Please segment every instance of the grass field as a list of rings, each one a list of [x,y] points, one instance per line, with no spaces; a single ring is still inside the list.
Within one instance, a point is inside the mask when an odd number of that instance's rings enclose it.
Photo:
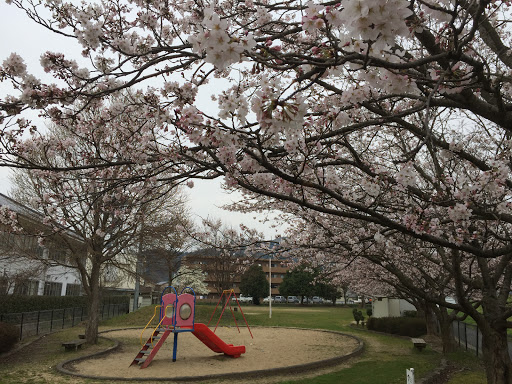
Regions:
[[[294,383],[299,384],[313,383],[326,384],[344,383],[355,384],[393,384],[405,383],[405,368],[415,368],[416,378],[421,378],[433,369],[439,366],[442,356],[429,347],[421,352],[413,349],[410,340],[368,332],[364,329],[350,326],[353,320],[351,308],[320,306],[315,307],[289,306],[274,306],[271,320],[266,307],[247,305],[242,307],[249,326],[280,326],[327,329],[350,333],[364,340],[366,346],[363,355],[355,359],[343,369],[308,379],[282,382],[288,384]],[[78,384],[100,382],[64,376],[55,371],[55,365],[64,360],[107,348],[112,343],[102,340],[98,346],[87,346],[76,352],[65,352],[60,343],[75,338],[84,330],[79,326],[49,335],[0,362],[0,384],[35,383],[67,383]],[[485,377],[479,360],[467,353],[459,352],[446,357],[461,369],[448,383],[481,384],[485,383]],[[101,330],[129,327],[144,327],[153,314],[153,307],[146,307],[134,313],[121,316],[102,322]],[[196,322],[208,323],[215,307],[210,305],[197,305]],[[227,311],[223,314],[220,325],[234,325],[232,314]],[[239,310],[235,315],[239,326],[246,326]],[[220,315],[219,307],[210,325],[215,325]]]

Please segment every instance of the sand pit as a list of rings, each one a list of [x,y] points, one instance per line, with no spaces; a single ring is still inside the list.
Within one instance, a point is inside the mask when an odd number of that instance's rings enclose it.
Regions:
[[[245,345],[247,351],[239,358],[232,358],[213,352],[194,336],[190,333],[179,334],[177,361],[172,363],[172,336],[168,338],[150,365],[145,369],[130,365],[140,348],[139,339],[141,330],[119,330],[107,332],[101,335],[120,342],[120,346],[109,354],[67,362],[60,368],[66,373],[72,373],[79,376],[112,379],[127,379],[136,381],[166,379],[178,381],[183,380],[204,380],[209,378],[248,377],[260,377],[264,375],[278,375],[303,372],[338,364],[362,350],[362,344],[356,338],[339,333],[317,330],[309,330],[285,328],[267,328],[261,327],[251,328],[254,338],[252,339],[247,328],[240,328],[240,333],[234,328],[219,327],[215,333],[226,342],[236,345]]]

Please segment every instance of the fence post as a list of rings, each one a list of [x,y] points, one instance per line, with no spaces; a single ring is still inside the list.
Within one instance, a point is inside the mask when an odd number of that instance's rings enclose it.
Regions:
[[[457,321],[458,335],[458,339],[459,349],[461,344],[460,333],[460,321]]]
[[[477,324],[476,329],[476,355],[478,358],[479,352],[479,329]]]
[[[464,323],[465,333],[465,348],[466,352],[468,348],[467,337],[467,325],[468,324]]]
[[[50,333],[52,332],[53,324],[54,311],[52,308],[51,314],[50,329]]]
[[[36,335],[39,335],[39,331],[40,315],[41,311],[38,311],[37,321],[36,328]]]
[[[22,340],[23,333],[23,329],[24,315],[22,311],[21,316],[20,331],[20,340]]]
[[[406,369],[406,379],[407,384],[415,384],[415,381],[414,368],[409,368],[411,369]]]
[[[63,311],[62,327],[63,330],[64,328],[65,322],[65,318],[66,308],[64,308]]]

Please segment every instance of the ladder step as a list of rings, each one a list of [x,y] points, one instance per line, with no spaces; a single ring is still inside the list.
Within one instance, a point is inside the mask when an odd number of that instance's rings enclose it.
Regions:
[[[139,353],[146,355],[151,353],[151,351],[149,350],[141,350]]]
[[[134,361],[136,361],[140,363],[141,362],[145,361],[145,358],[135,358]]]

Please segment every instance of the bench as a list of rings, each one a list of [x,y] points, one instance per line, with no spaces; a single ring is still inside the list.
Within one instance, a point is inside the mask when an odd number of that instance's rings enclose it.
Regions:
[[[86,343],[86,340],[82,339],[76,339],[78,340],[74,340],[62,343],[62,346],[64,346],[66,350],[73,350],[74,348],[75,352],[79,347],[80,349],[82,345]]]
[[[426,343],[423,339],[417,338],[412,338],[411,340],[415,348],[416,348],[420,351],[426,347]]]

